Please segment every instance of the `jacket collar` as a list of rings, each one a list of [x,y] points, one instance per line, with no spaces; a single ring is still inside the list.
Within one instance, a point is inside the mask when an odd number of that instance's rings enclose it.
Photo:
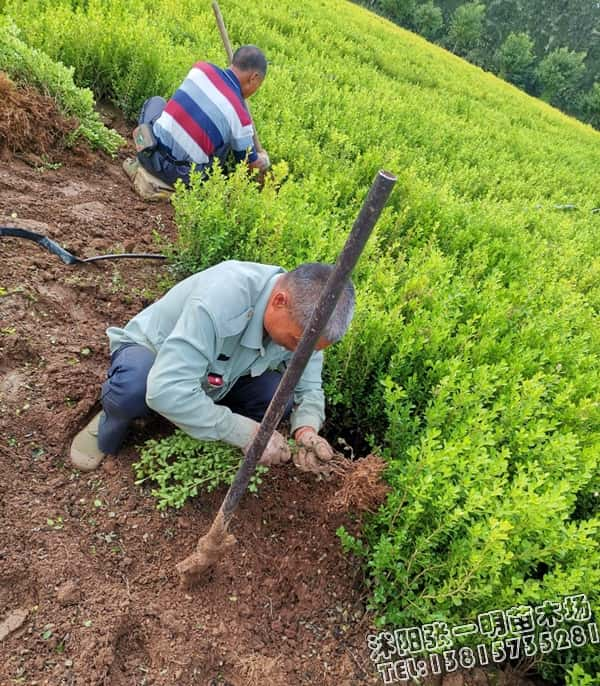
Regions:
[[[236,91],[242,99],[241,85],[237,76],[231,69],[228,68],[223,71],[225,75],[230,81],[232,86]]]

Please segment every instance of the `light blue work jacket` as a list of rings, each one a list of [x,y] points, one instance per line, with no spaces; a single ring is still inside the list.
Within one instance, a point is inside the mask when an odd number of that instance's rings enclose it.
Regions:
[[[190,435],[198,439],[223,441],[242,448],[248,443],[256,426],[254,421],[214,403],[224,396],[242,375],[257,376],[269,369],[276,369],[291,358],[292,352],[273,342],[263,328],[264,313],[272,290],[277,280],[286,270],[276,266],[230,260],[219,264],[189,277],[177,284],[158,300],[131,319],[124,328],[112,327],[107,329],[111,353],[124,343],[139,343],[157,354],[148,377],[146,400],[148,405]],[[307,424],[319,432],[325,417],[321,375],[323,362],[323,351],[315,351],[312,355],[295,389],[291,425],[292,431]],[[224,380],[221,387],[209,384],[209,375],[218,375]]]

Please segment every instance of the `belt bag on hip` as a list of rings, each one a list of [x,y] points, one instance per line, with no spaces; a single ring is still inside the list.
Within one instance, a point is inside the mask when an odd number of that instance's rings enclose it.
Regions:
[[[149,152],[157,148],[158,142],[153,132],[151,124],[144,123],[135,128],[133,132],[133,138],[135,146],[137,152]]]

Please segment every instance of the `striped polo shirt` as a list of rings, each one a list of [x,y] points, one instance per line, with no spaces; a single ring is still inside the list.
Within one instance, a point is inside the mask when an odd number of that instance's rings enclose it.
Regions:
[[[231,147],[237,161],[243,160],[248,153],[248,162],[254,162],[258,157],[253,145],[253,124],[242,95],[239,81],[231,69],[223,70],[208,62],[199,62],[194,65],[153,126],[154,134],[177,160],[194,162],[198,165],[209,165],[215,156],[223,159]]]

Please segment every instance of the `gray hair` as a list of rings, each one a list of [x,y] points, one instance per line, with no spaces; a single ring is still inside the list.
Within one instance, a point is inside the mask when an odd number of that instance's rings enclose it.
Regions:
[[[257,46],[251,45],[245,45],[238,48],[233,55],[232,60],[232,65],[237,67],[241,71],[258,71],[264,79],[267,71],[267,61],[265,55]]]
[[[283,275],[283,284],[290,294],[290,304],[291,316],[303,330],[310,320],[314,309],[329,277],[333,271],[333,265],[321,263],[305,263]],[[339,341],[345,333],[350,324],[354,312],[355,300],[355,294],[354,287],[351,281],[347,279],[331,316],[322,334],[323,338],[332,343]]]

